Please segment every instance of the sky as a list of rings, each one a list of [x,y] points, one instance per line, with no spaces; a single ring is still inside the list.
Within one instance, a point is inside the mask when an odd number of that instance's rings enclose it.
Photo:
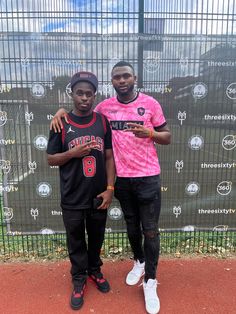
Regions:
[[[1,17],[0,30],[3,31],[60,32],[76,32],[97,33],[104,34],[109,33],[138,32],[137,25],[133,20],[138,18],[138,0],[115,1],[111,0],[49,0],[51,1],[39,0],[35,1],[29,0],[0,0]],[[144,0],[144,9],[146,17],[162,17],[166,18],[174,17],[178,19],[186,18],[196,19],[195,23],[186,22],[176,21],[168,24],[166,27],[166,33],[190,33],[219,34],[228,32],[232,33],[236,33],[236,27],[235,22],[228,21],[233,19],[233,14],[236,14],[236,5],[234,0],[210,0],[206,1],[196,0],[183,0],[179,1],[165,0]],[[122,21],[125,17],[125,22]]]

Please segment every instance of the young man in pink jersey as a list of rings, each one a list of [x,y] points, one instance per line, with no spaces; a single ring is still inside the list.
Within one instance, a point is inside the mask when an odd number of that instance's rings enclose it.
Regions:
[[[156,273],[159,256],[160,240],[158,229],[158,224],[161,206],[161,196],[160,167],[157,153],[155,143],[165,145],[170,144],[171,135],[160,105],[155,99],[142,93],[136,92],[134,88],[136,77],[132,65],[124,61],[120,61],[112,69],[111,78],[113,86],[117,92],[117,96],[103,101],[96,107],[96,111],[105,115],[109,121],[112,129],[112,133],[113,151],[115,160],[117,175],[115,187],[115,195],[121,205],[127,226],[127,230],[128,236],[134,256],[134,266],[127,276],[125,281],[129,285],[134,285],[138,283],[144,274],[143,287],[146,309],[149,314],[155,314],[159,312],[160,308],[160,302],[157,293],[157,286]],[[59,117],[66,115],[64,110],[59,110],[54,119],[51,125],[55,130],[59,130],[62,125]],[[144,245],[141,244],[144,236]]]

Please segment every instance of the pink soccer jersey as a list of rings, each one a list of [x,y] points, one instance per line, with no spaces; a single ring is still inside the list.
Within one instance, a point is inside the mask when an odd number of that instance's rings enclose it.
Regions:
[[[126,123],[131,122],[139,123],[149,128],[164,126],[166,122],[161,106],[155,99],[145,94],[139,93],[138,97],[133,101],[127,104],[122,103],[117,100],[117,97],[113,97],[98,104],[95,110],[105,115],[109,121],[111,126],[113,147],[117,176],[122,177],[139,177],[157,175],[160,173],[160,167],[155,145],[152,139],[146,138],[136,138],[132,132],[124,132],[128,127]]]

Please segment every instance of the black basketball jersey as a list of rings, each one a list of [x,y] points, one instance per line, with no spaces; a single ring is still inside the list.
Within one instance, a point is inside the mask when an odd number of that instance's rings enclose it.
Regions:
[[[112,148],[111,139],[111,132],[109,124],[106,118],[102,115],[94,112],[90,115],[86,117],[77,116],[70,112],[69,115],[69,123],[63,122],[63,128],[61,133],[55,133],[51,130],[48,144],[47,153],[49,154],[53,154],[67,151],[77,145],[80,145],[92,141],[96,141],[98,148],[96,149],[92,149],[90,155],[80,158],[73,158],[61,167],[60,165],[60,178],[61,204],[62,208],[70,210],[91,208],[93,199],[95,197],[106,189],[107,183],[105,164],[105,158],[104,154],[105,150]]]

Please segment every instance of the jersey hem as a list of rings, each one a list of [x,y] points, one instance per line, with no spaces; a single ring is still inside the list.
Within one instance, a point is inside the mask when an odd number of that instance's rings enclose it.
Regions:
[[[156,173],[146,174],[141,173],[133,175],[134,174],[125,174],[123,175],[117,174],[117,177],[126,178],[137,178],[148,177],[160,175],[161,172],[160,171]]]

